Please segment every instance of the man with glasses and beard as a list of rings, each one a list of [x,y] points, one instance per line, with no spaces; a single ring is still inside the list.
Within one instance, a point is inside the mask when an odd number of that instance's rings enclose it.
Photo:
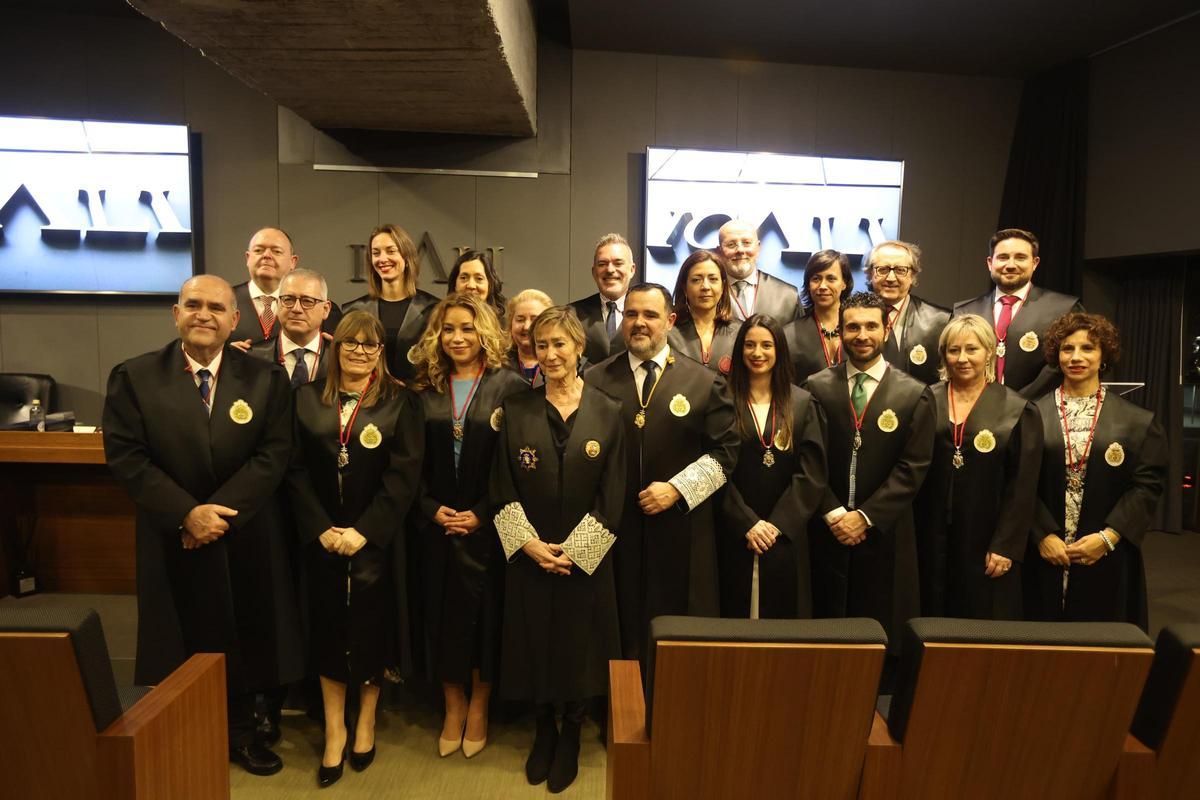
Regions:
[[[931,463],[935,420],[931,389],[902,371],[891,367],[882,355],[887,337],[887,304],[875,294],[858,291],[845,300],[840,306],[840,333],[846,362],[813,375],[805,386],[823,408],[827,421],[828,488],[810,524],[814,605],[814,617],[872,617],[888,632],[889,650],[895,654],[905,621],[920,614],[916,536],[912,505]]]
[[[906,372],[927,385],[938,383],[938,343],[940,335],[950,318],[950,310],[923,300],[910,292],[917,285],[921,271],[921,250],[916,244],[893,240],[877,244],[864,256],[863,263],[869,286],[887,305],[887,337],[883,356],[893,366]]]
[[[721,227],[718,233],[719,248],[729,263],[730,286],[734,320],[743,321],[756,313],[770,315],[786,327],[800,315],[799,293],[795,286],[760,270],[757,263],[760,247],[757,229],[745,220],[732,219]]]
[[[626,658],[642,658],[650,619],[662,614],[719,616],[714,510],[710,498],[725,482],[734,465],[740,441],[733,425],[734,417],[731,395],[722,375],[681,354],[673,354],[666,340],[674,321],[669,291],[659,284],[639,284],[626,294],[621,332],[627,349],[588,369],[584,380],[621,401],[626,434],[627,474],[625,508],[615,547],[615,572],[622,645]]]

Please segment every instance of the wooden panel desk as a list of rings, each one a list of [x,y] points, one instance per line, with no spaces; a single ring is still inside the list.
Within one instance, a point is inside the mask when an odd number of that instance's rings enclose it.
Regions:
[[[43,590],[70,592],[135,593],[135,508],[109,471],[105,463],[101,433],[0,432],[0,597],[15,590],[9,585],[14,556],[21,536],[32,532],[35,573]]]

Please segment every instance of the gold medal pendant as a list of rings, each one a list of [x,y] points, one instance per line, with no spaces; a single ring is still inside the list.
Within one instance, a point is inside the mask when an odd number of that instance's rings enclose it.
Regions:
[[[461,422],[455,421],[452,426],[453,438],[458,441],[462,441],[464,437],[464,427]]]
[[[1071,491],[1079,492],[1083,487],[1083,481],[1077,472],[1073,472],[1068,478],[1068,486]]]
[[[762,460],[763,465],[769,468],[774,466],[776,460],[773,451],[768,447],[764,452]]]
[[[860,448],[862,444],[862,440],[861,433],[856,430],[853,440],[853,447],[855,451]]]
[[[998,341],[996,348],[996,353],[997,357],[1004,358],[1006,354],[1006,345],[1005,341]]]
[[[337,457],[337,464],[339,468],[345,468],[349,462],[349,454],[346,446],[342,445]]]
[[[960,448],[956,447],[952,459],[952,466],[956,469],[961,469],[964,465],[964,459]]]
[[[634,414],[634,424],[640,429],[645,426],[646,419],[645,410],[640,410]]]

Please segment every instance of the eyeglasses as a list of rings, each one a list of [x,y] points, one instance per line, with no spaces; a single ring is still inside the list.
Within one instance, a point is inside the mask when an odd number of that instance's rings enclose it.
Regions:
[[[367,355],[374,355],[382,348],[382,344],[378,342],[360,342],[356,340],[344,340],[339,344],[346,350],[352,352],[356,352],[360,350]]]
[[[740,240],[730,239],[725,241],[720,245],[724,249],[735,249],[740,246],[747,249],[753,247],[757,240],[748,238],[745,238]]]
[[[894,273],[895,277],[903,279],[909,275],[912,270],[908,267],[900,266],[876,266],[872,268],[873,274],[877,277],[882,278],[886,277],[889,272]]]
[[[326,300],[307,296],[285,295],[280,295],[279,302],[286,308],[293,308],[298,301],[304,310],[310,310],[318,304],[327,302]]]

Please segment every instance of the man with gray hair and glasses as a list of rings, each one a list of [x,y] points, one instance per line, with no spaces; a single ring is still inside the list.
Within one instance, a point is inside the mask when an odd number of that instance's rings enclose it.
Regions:
[[[938,342],[941,332],[950,319],[950,310],[921,299],[910,292],[918,283],[921,270],[921,249],[915,244],[891,239],[875,245],[863,258],[863,265],[870,289],[880,296],[887,306],[886,326],[888,333],[883,356],[893,366],[904,371],[927,385],[938,383]]]
[[[327,282],[320,273],[310,269],[298,268],[288,273],[282,280],[279,287],[279,298],[281,330],[276,338],[255,342],[250,349],[250,354],[268,360],[274,360],[286,369],[293,388],[326,376],[326,335],[322,335],[322,327],[330,315],[332,303],[328,299]]]

